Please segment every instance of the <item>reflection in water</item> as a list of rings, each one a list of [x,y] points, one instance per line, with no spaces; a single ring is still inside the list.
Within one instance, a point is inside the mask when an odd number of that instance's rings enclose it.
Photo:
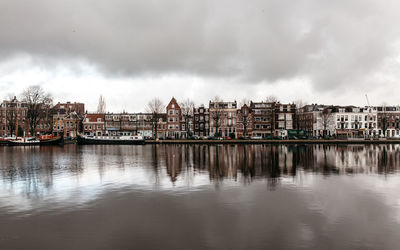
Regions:
[[[94,249],[137,248],[229,249],[266,248],[277,249],[310,248],[352,249],[356,248],[395,249],[400,228],[400,198],[399,191],[400,145],[287,145],[207,145],[85,146],[67,145],[62,147],[0,147],[0,248],[14,246],[27,249],[33,241],[38,248]],[[48,240],[41,240],[45,234]],[[39,228],[34,225],[46,225]]]
[[[79,196],[82,200],[95,199],[97,193],[112,188],[127,187],[151,190],[162,190],[174,187],[192,187],[211,186],[248,184],[255,180],[261,179],[267,181],[269,187],[274,188],[282,179],[303,182],[305,173],[319,173],[323,175],[360,174],[395,174],[400,167],[400,145],[359,145],[345,146],[323,145],[211,145],[157,145],[135,146],[82,146],[68,145],[63,147],[0,147],[0,182],[1,198],[19,195],[21,199],[54,199],[66,200],[73,196]]]

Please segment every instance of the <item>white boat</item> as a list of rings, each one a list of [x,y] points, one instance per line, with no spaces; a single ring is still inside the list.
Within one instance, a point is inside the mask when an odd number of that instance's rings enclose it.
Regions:
[[[77,139],[78,144],[122,144],[126,145],[137,144],[141,145],[145,144],[145,141],[142,136],[138,135],[126,135],[106,136],[99,136],[83,135],[79,135],[78,134]]]
[[[13,146],[35,146],[40,144],[40,140],[39,140],[34,137],[19,137],[14,140],[8,140],[8,145]]]

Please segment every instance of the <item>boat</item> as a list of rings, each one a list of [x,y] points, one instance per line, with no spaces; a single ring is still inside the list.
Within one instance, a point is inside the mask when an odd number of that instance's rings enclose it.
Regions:
[[[3,146],[9,145],[8,144],[9,140],[16,140],[16,137],[1,137],[0,140],[0,146],[4,145]]]
[[[40,141],[40,145],[57,145],[63,143],[63,136],[55,136],[51,134],[52,135],[46,135],[40,136],[39,141]]]
[[[11,146],[36,146],[40,145],[40,140],[34,137],[20,137],[13,140],[8,140],[8,145]]]
[[[111,144],[132,145],[144,145],[145,141],[142,136],[136,135],[126,135],[106,136],[102,136],[82,135],[78,135],[77,138],[77,143],[80,144]]]

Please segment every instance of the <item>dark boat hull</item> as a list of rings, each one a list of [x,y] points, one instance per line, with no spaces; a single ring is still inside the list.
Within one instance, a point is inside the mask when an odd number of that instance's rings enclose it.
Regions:
[[[39,140],[38,142],[22,142],[8,141],[8,145],[11,146],[39,146],[40,144]]]
[[[40,145],[58,145],[63,143],[63,137],[61,136],[59,137],[57,137],[52,139],[46,140],[42,140],[40,141]]]
[[[144,145],[146,141],[142,140],[112,140],[88,138],[83,138],[85,137],[78,136],[77,139],[77,143],[81,145],[91,144],[92,145]]]

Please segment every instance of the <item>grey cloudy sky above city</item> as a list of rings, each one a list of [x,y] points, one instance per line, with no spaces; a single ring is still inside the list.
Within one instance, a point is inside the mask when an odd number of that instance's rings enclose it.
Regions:
[[[399,1],[353,0],[322,1],[314,0],[195,1],[150,0],[142,1],[114,0],[75,0],[65,1],[43,0],[30,1],[14,0],[0,0],[0,95],[18,94],[29,85],[40,85],[54,96],[55,101],[78,101],[86,103],[89,111],[95,111],[100,93],[105,97],[108,111],[143,111],[147,102],[154,97],[160,97],[166,104],[173,95],[179,100],[191,98],[199,105],[218,95],[225,100],[240,100],[246,98],[259,101],[270,95],[275,95],[283,102],[291,102],[300,99],[308,103],[343,104],[366,105],[365,94],[369,96],[371,104],[400,104],[396,91],[399,87],[400,73],[400,28]]]

